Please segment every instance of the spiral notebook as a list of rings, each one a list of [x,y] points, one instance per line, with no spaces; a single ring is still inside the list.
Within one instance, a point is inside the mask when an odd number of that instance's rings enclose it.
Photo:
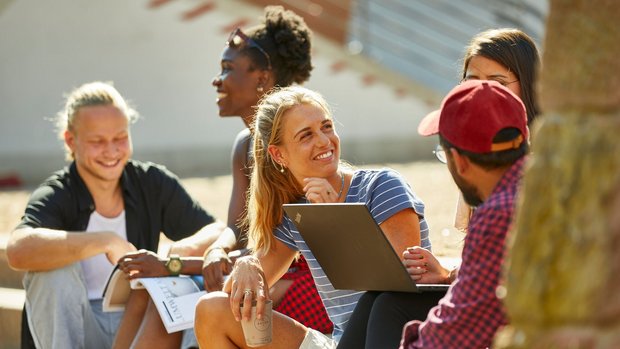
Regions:
[[[408,292],[447,291],[449,285],[441,284],[417,284],[411,278],[399,257],[392,248],[388,240],[373,218],[367,207],[362,203],[327,203],[323,204],[283,204],[284,210],[294,223],[334,287],[338,289],[373,291],[393,291]]]

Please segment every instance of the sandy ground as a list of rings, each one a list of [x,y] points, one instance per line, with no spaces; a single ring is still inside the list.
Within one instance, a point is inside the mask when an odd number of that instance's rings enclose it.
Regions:
[[[458,192],[445,165],[437,162],[414,162],[405,164],[387,164],[367,165],[362,167],[369,168],[390,167],[400,172],[409,182],[415,192],[422,198],[426,205],[426,215],[431,231],[431,239],[434,251],[437,255],[451,257],[460,256],[464,235],[453,228],[454,213]],[[217,217],[225,221],[232,183],[231,176],[188,178],[181,179],[188,191],[205,207]],[[0,237],[5,236],[13,229],[20,219],[32,188],[0,190]]]

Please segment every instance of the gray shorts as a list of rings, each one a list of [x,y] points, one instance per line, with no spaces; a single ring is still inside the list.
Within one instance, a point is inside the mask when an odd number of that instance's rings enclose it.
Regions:
[[[26,292],[26,308],[28,315],[28,324],[36,346],[44,348],[111,348],[117,329],[124,312],[102,312],[102,300],[88,300],[87,293],[81,267],[78,262],[65,267],[43,272],[27,272],[24,278],[24,285]]]

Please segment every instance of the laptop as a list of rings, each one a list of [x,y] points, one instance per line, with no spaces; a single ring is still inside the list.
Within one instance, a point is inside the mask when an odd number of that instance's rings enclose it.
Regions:
[[[393,291],[406,292],[447,291],[449,285],[441,284],[417,284],[412,280],[403,264],[379,226],[374,220],[366,205],[362,203],[306,203],[302,204],[284,204],[283,207],[288,216],[292,220],[329,279],[336,289],[371,291]]]

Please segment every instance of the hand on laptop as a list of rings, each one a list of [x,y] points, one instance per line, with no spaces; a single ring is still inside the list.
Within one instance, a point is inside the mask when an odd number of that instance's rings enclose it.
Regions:
[[[429,251],[418,246],[416,246],[407,248],[403,253],[404,264],[411,278],[418,283],[427,284],[450,284],[450,271],[443,267],[441,265],[435,256]]]

